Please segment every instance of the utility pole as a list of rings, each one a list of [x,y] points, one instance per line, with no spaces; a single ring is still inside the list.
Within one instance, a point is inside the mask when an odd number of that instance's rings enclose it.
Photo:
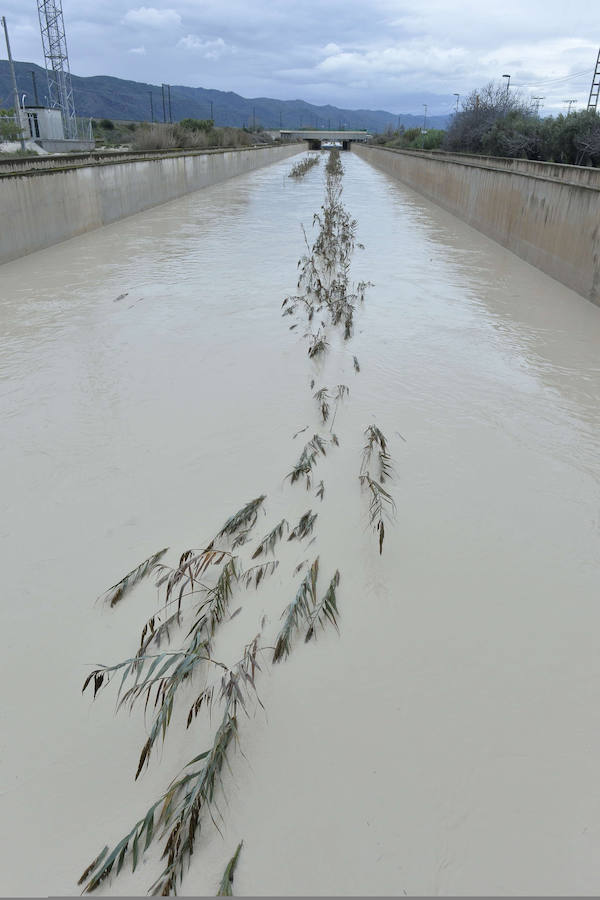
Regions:
[[[255,131],[256,127],[256,123],[255,106],[253,106],[253,131]]]
[[[424,110],[424,115],[423,128],[424,132],[426,130],[426,126],[427,112],[428,108],[427,104],[423,104]]]
[[[214,123],[213,108],[213,102],[211,99],[210,104],[210,118]]]
[[[456,111],[455,109],[456,114],[458,113],[458,109],[460,94],[455,92],[454,93],[453,95],[456,97]]]
[[[15,115],[19,131],[20,138],[21,150],[25,151],[25,142],[23,136],[23,131],[20,113],[20,108],[17,83],[16,78],[9,40],[6,18],[2,16],[2,24],[4,29],[9,65],[12,83],[14,99]]]
[[[532,97],[532,99],[535,103],[535,114],[539,117],[540,104],[545,98],[541,96],[535,96],[537,97]]]
[[[151,122],[154,123],[154,117],[153,100],[153,96],[152,91],[149,91],[150,104],[151,118]]]
[[[167,119],[166,118],[166,110],[165,89],[165,83],[161,84],[162,97],[163,113],[163,123],[166,123]]]
[[[169,116],[169,120],[171,124],[173,121],[172,115],[171,96],[171,86],[167,84],[168,92],[168,98]]]
[[[280,131],[282,128],[282,112],[280,109],[279,114],[279,123]]]
[[[34,70],[31,70],[32,82],[33,86],[34,100],[36,106],[39,106],[39,102],[37,88],[36,78],[36,74]]]
[[[568,107],[567,116],[570,116],[571,106],[577,102],[576,99],[566,99],[568,100],[563,100],[563,103],[568,104]]]

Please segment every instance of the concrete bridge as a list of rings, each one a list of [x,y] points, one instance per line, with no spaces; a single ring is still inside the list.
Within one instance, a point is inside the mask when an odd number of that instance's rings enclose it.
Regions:
[[[307,141],[311,150],[316,150],[320,149],[323,143],[327,143],[340,142],[344,150],[348,150],[353,142],[367,143],[372,137],[366,130],[356,130],[352,131],[344,130],[325,130],[281,129],[280,133],[282,140],[303,140]]]

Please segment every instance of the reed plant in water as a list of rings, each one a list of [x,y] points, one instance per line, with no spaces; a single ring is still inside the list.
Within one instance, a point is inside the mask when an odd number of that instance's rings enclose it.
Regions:
[[[289,173],[289,177],[295,178],[297,179],[302,177],[315,166],[320,163],[320,155],[311,155],[295,163]]]
[[[382,485],[392,477],[392,463],[387,441],[381,430],[374,424],[367,427],[365,433],[366,443],[364,447],[359,477],[361,485],[369,491],[369,521],[378,536],[379,550],[380,556],[382,552],[385,532],[384,519],[389,519],[396,511],[395,501],[389,492]]]
[[[263,636],[267,618],[262,617],[259,632],[245,645],[237,662],[230,666],[214,657],[217,632],[242,608],[232,612],[233,598],[252,588],[256,590],[283,567],[275,556],[282,544],[307,548],[317,540],[318,514],[309,509],[291,526],[285,517],[272,524],[258,541],[254,532],[260,515],[266,514],[266,495],[260,494],[232,514],[210,541],[183,551],[172,567],[163,561],[166,549],[150,556],[107,591],[103,600],[113,608],[134,586],[153,573],[159,592],[160,608],[144,622],[135,654],[118,664],[93,668],[82,687],[95,695],[118,677],[117,708],[151,710],[147,739],[139,752],[135,780],[148,767],[156,744],[165,741],[177,718],[174,713],[185,691],[189,704],[184,733],[190,730],[200,715],[218,713],[212,735],[129,831],[110,849],[106,846],[85,870],[79,882],[87,893],[95,890],[112,874],[118,874],[128,861],[134,871],[155,840],[162,841],[163,870],[150,889],[152,894],[175,894],[195,852],[201,828],[210,820],[218,829],[223,779],[239,741],[239,719],[263,707],[255,685],[265,650],[272,651],[272,663],[279,664],[290,655],[297,638],[309,643],[326,627],[339,628],[338,592],[341,576],[337,568],[321,595],[319,555],[294,565],[292,578],[301,577],[292,599],[281,612],[277,633],[268,642]],[[305,232],[306,251],[298,262],[298,294],[283,300],[283,315],[303,314],[308,325],[308,357],[316,362],[331,350],[330,330],[338,330],[343,341],[352,339],[356,311],[363,301],[370,282],[350,283],[351,257],[358,246],[357,225],[342,203],[342,166],[339,151],[331,151],[326,168],[324,203],[312,222],[317,234],[311,245]],[[386,486],[393,472],[387,439],[375,423],[367,428],[359,476],[361,486],[369,492],[369,521],[378,535],[381,554],[385,535],[384,521],[396,511],[394,501]],[[329,445],[340,446],[333,429],[342,401],[350,395],[347,385],[341,383],[332,388],[321,387],[313,394],[320,426],[329,425],[327,436],[314,431],[285,480],[291,485],[302,482],[311,490],[316,466]],[[218,896],[231,896],[234,873],[242,846],[240,842],[221,879]],[[321,160],[313,155],[294,166],[289,176],[301,177]],[[327,506],[323,479],[314,490],[314,497]],[[354,372],[360,373],[359,361],[353,355]],[[175,634],[183,635],[178,647],[173,647]]]
[[[232,616],[230,612],[233,594],[259,585],[280,566],[278,559],[264,557],[273,553],[288,531],[288,540],[304,540],[311,534],[318,516],[308,509],[292,530],[284,518],[274,525],[255,546],[245,551],[267,497],[260,495],[229,517],[213,539],[202,548],[185,550],[174,567],[161,562],[162,551],[136,568],[126,584],[152,572],[163,595],[161,611],[144,624],[137,653],[118,664],[93,668],[83,684],[83,691],[92,687],[94,697],[114,679],[118,677],[117,710],[126,707],[130,712],[138,704],[153,711],[147,739],[141,749],[135,774],[136,780],[149,763],[155,744],[164,741],[174,719],[174,711],[184,685],[193,685],[197,675],[203,671],[205,680],[188,710],[186,730],[204,710],[211,715],[215,707],[220,707],[219,722],[209,746],[193,757],[129,831],[110,850],[107,846],[87,867],[80,880],[85,892],[93,892],[112,874],[119,874],[127,860],[134,870],[155,839],[163,841],[164,869],[150,890],[154,894],[175,894],[196,847],[197,837],[206,818],[217,825],[218,800],[225,768],[230,768],[229,757],[239,742],[238,725],[240,711],[249,716],[249,703],[262,707],[254,679],[261,669],[259,657],[266,648],[261,644],[265,618],[261,621],[259,633],[245,646],[239,661],[230,667],[213,656],[213,642],[217,629]],[[160,650],[160,641],[171,641],[172,630],[188,618],[188,629],[181,648]],[[316,595],[309,610],[315,620],[323,621]],[[317,434],[312,440],[314,452],[324,452],[326,442]],[[237,854],[231,861],[230,876],[235,868]],[[331,601],[325,605],[331,622]],[[239,545],[240,536],[245,534],[245,541]]]
[[[316,557],[298,588],[294,598],[281,614],[283,622],[274,648],[273,663],[280,662],[290,654],[294,635],[305,628],[304,641],[308,643],[315,635],[317,627],[324,628],[327,621],[338,631],[337,589],[340,581],[340,572],[336,571],[323,598],[318,601],[317,588],[319,569],[319,557]]]
[[[312,473],[320,455],[326,456],[326,447],[327,439],[318,434],[314,434],[310,441],[306,443],[295,465],[286,477],[290,480],[291,484],[304,478],[307,490],[309,490],[312,484]]]
[[[303,310],[309,325],[317,313],[325,317],[333,327],[341,326],[344,339],[349,340],[353,333],[355,310],[364,300],[366,290],[370,283],[363,281],[353,286],[350,281],[350,263],[354,249],[363,247],[356,239],[357,224],[343,204],[341,179],[343,172],[338,151],[332,151],[326,169],[325,199],[320,211],[313,216],[313,227],[317,229],[317,236],[311,245],[304,230],[305,251],[298,263],[299,271],[297,285],[299,293],[285,298],[282,304],[284,315],[294,315],[299,308]],[[309,330],[306,335],[309,339],[308,355],[312,360],[328,352],[329,344],[324,328],[326,324],[324,320],[316,331]]]
[[[214,817],[218,813],[217,798],[222,782],[221,776],[229,755],[238,738],[238,716],[240,711],[246,711],[249,700],[256,695],[255,677],[260,668],[257,659],[260,648],[258,635],[244,649],[243,656],[237,664],[230,668],[213,660],[209,661],[223,670],[220,681],[205,687],[191,709],[197,714],[202,706],[210,711],[216,702],[222,707],[222,716],[210,746],[188,762],[159,798],[111,850],[106,847],[86,869],[79,880],[85,892],[93,892],[110,874],[115,866],[118,875],[126,860],[130,858],[133,872],[156,835],[164,841],[162,856],[166,861],[164,869],[150,889],[151,894],[164,896],[175,893],[192,856],[205,812],[216,823]],[[188,716],[188,727],[194,716]]]
[[[243,845],[243,840],[238,845],[238,846],[233,856],[227,865],[217,891],[217,896],[232,896],[233,892],[232,889],[235,871],[240,853]]]
[[[154,568],[157,563],[169,549],[165,548],[150,556],[134,569],[126,575],[118,582],[106,591],[102,597],[102,601],[113,607],[132,589],[146,577]]]

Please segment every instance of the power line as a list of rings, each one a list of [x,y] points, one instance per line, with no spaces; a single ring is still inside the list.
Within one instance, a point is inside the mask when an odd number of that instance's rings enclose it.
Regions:
[[[516,87],[538,87],[548,85],[563,83],[580,78],[589,76],[595,70],[587,70],[583,72],[576,73],[566,76],[562,76],[558,78],[549,80],[531,83],[521,83],[512,85]]]

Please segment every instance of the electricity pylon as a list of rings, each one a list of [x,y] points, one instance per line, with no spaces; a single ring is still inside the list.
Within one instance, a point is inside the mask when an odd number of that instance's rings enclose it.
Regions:
[[[600,51],[599,49],[594,76],[592,82],[587,109],[597,111],[597,109],[600,91]]]
[[[37,0],[39,18],[48,84],[48,96],[50,106],[61,110],[66,139],[77,139],[77,126],[75,110],[61,0]]]

